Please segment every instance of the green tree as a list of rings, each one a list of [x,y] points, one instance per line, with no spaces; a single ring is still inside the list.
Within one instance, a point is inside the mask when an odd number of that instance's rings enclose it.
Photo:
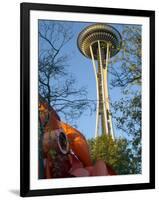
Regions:
[[[141,152],[142,148],[141,143],[141,91],[142,66],[141,57],[142,56],[141,41],[141,26],[135,25],[124,25],[122,32],[122,47],[120,51],[115,58],[111,60],[109,71],[112,76],[111,83],[111,87],[116,87],[121,88],[122,98],[116,101],[111,103],[112,109],[112,116],[114,120],[115,124],[117,128],[128,141],[128,146],[132,152],[131,159],[134,166],[133,169],[135,173],[141,173]]]
[[[142,64],[141,59],[142,54],[141,43],[141,26],[133,25],[124,25],[122,29],[122,46],[119,53],[111,60],[109,71],[113,76],[111,80],[111,86],[116,87],[120,87],[123,91],[126,89],[135,85],[141,85],[141,78],[142,74],[141,65]]]
[[[114,103],[114,107],[115,113],[114,117],[116,121],[116,125],[118,129],[122,130],[123,133],[128,136],[127,137],[129,142],[129,148],[131,148],[133,152],[133,157],[132,157],[134,165],[134,169],[136,173],[140,173],[141,171],[141,152],[142,148],[141,143],[141,94],[136,94],[132,99],[128,98],[123,99],[120,101]]]
[[[120,138],[120,139],[113,140],[111,136],[110,136],[103,135],[96,138],[88,140],[89,147],[92,161],[95,163],[96,161],[101,159],[103,160],[115,170],[118,175],[127,174],[134,174],[138,173],[136,170],[136,166],[134,166],[133,157],[133,153],[131,149],[130,147],[129,149],[129,144],[127,140],[125,139]]]

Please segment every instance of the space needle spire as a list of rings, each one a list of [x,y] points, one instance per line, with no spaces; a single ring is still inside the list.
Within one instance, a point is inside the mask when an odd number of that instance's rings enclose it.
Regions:
[[[96,114],[96,124],[95,137],[96,137],[102,134],[111,135],[114,140],[114,134],[111,114],[110,109],[110,102],[108,90],[108,66],[110,58],[116,55],[120,50],[122,42],[122,39],[120,33],[113,27],[109,25],[102,23],[97,23],[87,27],[79,34],[77,42],[78,43],[78,47],[82,54],[92,60],[92,62],[94,70],[96,82],[97,99]]]

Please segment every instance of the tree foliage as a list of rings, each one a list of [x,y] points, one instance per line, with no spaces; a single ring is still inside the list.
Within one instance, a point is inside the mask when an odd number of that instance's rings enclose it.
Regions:
[[[129,144],[129,148],[132,149],[133,154],[132,158],[134,165],[134,171],[137,173],[141,173],[141,152],[142,148],[141,143],[141,119],[141,87],[142,83],[141,82],[142,75],[141,48],[141,26],[133,25],[123,26],[122,37],[122,47],[119,54],[112,60],[112,65],[110,68],[110,73],[112,74],[111,85],[113,87],[119,87],[121,90],[122,98],[112,103],[112,117],[114,118],[115,124],[118,130],[120,130],[127,139]]]
[[[136,163],[132,162],[134,161],[134,155],[131,148],[129,146],[129,142],[125,139],[121,138],[119,139],[113,140],[111,136],[102,135],[98,137],[93,139],[93,138],[88,140],[89,147],[91,155],[92,160],[94,163],[98,160],[102,159],[103,160],[115,170],[118,175],[131,174],[135,174],[139,173],[136,169]]]
[[[141,77],[142,73],[141,68],[141,49],[141,26],[133,25],[125,25],[123,26],[122,35],[122,46],[119,53],[112,59],[111,64],[112,64],[109,70],[113,77],[111,81],[111,85],[114,87],[120,87],[123,89],[125,89],[130,86],[135,85],[140,85],[141,83]]]
[[[129,143],[129,148],[131,148],[133,153],[133,161],[136,167],[135,171],[138,172],[142,171],[141,170],[141,152],[142,148],[141,143],[141,94],[136,94],[130,101],[129,97],[127,100],[126,98],[121,100],[122,101],[116,102],[114,104],[114,113],[115,111],[114,120],[115,118],[117,128],[121,130],[128,139]]]

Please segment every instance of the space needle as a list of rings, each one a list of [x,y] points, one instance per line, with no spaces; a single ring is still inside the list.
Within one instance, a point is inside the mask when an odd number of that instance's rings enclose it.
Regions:
[[[114,133],[113,129],[112,118],[110,108],[110,103],[108,89],[108,66],[110,58],[114,56],[119,52],[121,48],[122,40],[120,33],[113,27],[109,25],[102,23],[96,23],[94,24],[89,26],[83,29],[83,31],[79,34],[77,42],[78,47],[82,54],[92,60],[92,62],[94,70],[96,82],[97,101],[96,114],[96,122],[95,137],[96,137],[102,134],[111,135],[114,140]]]

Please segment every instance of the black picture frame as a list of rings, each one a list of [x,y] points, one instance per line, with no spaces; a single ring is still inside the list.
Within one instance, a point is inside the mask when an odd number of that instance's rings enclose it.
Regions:
[[[21,71],[20,93],[21,93],[20,99],[21,103],[20,110],[21,110],[20,117],[20,133],[21,131],[20,140],[20,196],[25,197],[31,196],[54,195],[84,193],[104,192],[111,191],[136,190],[143,189],[155,189],[155,11],[145,10],[117,9],[119,8],[90,7],[77,6],[67,5],[59,5],[27,3],[21,3],[20,8],[20,12],[21,14],[20,19],[21,31],[20,29],[21,39],[21,53],[20,57],[21,61],[20,63]],[[99,186],[77,187],[57,189],[43,189],[31,190],[30,187],[30,36],[30,10],[43,11],[52,11],[69,12],[86,13],[114,15],[133,16],[144,17],[148,17],[150,21],[150,31],[149,35],[150,47],[150,76],[149,74],[150,82],[150,114],[149,118],[150,124],[149,136],[150,140],[149,142],[150,148],[150,160],[149,164],[150,174],[150,178],[149,183],[124,184],[118,185],[105,185]]]

